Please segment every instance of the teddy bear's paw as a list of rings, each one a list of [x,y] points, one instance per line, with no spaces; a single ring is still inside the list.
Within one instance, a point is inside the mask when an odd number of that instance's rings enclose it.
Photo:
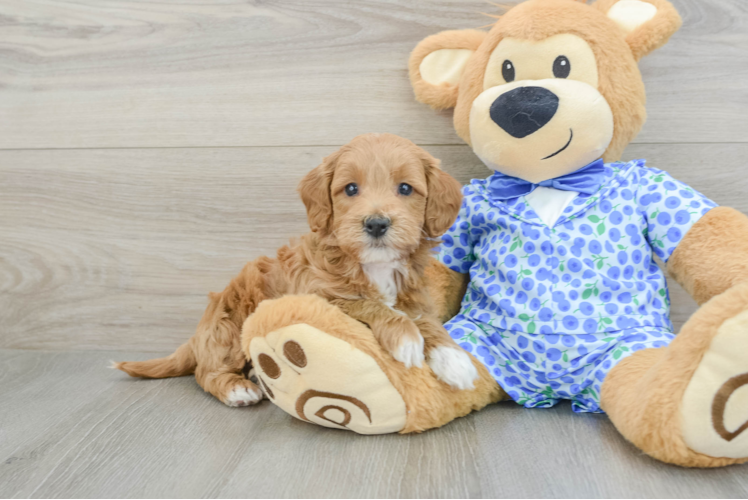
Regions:
[[[234,407],[241,407],[253,405],[259,403],[263,398],[262,391],[256,387],[235,386],[229,393],[224,402],[227,406]]]
[[[457,348],[442,346],[432,349],[429,353],[429,357],[428,364],[438,379],[457,389],[463,390],[474,388],[474,382],[478,377],[478,373],[469,355],[461,349]]]
[[[694,451],[713,457],[748,458],[748,310],[722,323],[689,383],[684,394],[681,413],[684,442]]]
[[[259,384],[270,400],[290,415],[301,420],[332,428],[346,429],[363,434],[379,434],[401,431],[406,424],[406,408],[403,399],[374,359],[359,349],[344,341],[306,324],[295,324],[278,329],[262,337],[255,337],[250,341],[249,351]]]

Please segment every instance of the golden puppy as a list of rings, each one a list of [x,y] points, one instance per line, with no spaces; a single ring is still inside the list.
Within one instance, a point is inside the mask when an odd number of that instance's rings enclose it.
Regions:
[[[299,191],[306,208],[312,232],[278,250],[276,259],[262,257],[248,264],[223,292],[209,294],[210,302],[193,337],[168,357],[149,361],[116,363],[115,367],[135,377],[160,378],[195,373],[197,381],[204,389],[229,406],[244,406],[261,401],[261,390],[242,374],[248,373],[247,361],[240,347],[241,325],[262,300],[279,297],[286,294],[318,294],[368,326],[382,346],[408,367],[422,365],[425,352],[430,367],[441,380],[459,389],[472,388],[477,372],[468,355],[456,345],[442,326],[428,293],[424,273],[437,239],[455,222],[462,200],[460,183],[439,168],[439,161],[408,140],[389,134],[366,134],[358,137],[324,160],[300,182]]]

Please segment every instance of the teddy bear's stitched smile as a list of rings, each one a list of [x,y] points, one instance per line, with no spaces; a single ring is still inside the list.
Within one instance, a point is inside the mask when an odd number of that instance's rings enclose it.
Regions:
[[[565,145],[560,149],[554,153],[543,158],[541,160],[545,160],[553,157],[559,154],[569,147],[573,139],[573,131],[570,127],[570,135],[569,139]]]

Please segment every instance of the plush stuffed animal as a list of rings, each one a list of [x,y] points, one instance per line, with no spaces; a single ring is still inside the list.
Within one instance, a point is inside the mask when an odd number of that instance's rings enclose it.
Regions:
[[[637,60],[665,43],[681,24],[678,14],[666,0],[598,0],[592,4],[571,0],[528,0],[506,11],[489,31],[445,31],[422,40],[410,56],[410,77],[418,100],[438,109],[454,108],[454,128],[494,174],[465,186],[461,215],[443,239],[437,262],[429,270],[433,293],[451,335],[471,354],[480,374],[474,390],[458,391],[437,380],[427,367],[406,369],[382,350],[365,327],[317,297],[297,297],[264,302],[243,326],[243,345],[269,398],[292,416],[322,425],[364,433],[413,432],[436,427],[492,402],[508,398],[527,407],[547,407],[568,398],[577,412],[606,412],[623,436],[652,457],[683,466],[713,467],[748,461],[748,240],[748,218],[733,209],[717,206],[698,192],[640,160],[619,164],[620,155],[645,121],[645,94]],[[656,255],[666,263],[668,272],[702,305],[677,335],[673,335],[665,276],[652,259]]]

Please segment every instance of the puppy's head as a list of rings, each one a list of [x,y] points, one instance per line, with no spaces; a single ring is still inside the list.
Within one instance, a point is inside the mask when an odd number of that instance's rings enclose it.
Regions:
[[[343,250],[358,257],[362,263],[387,262],[403,258],[416,250],[424,239],[438,237],[448,229],[456,218],[462,201],[461,186],[456,180],[439,168],[439,161],[408,140],[389,134],[368,134],[359,136],[336,152],[326,158],[300,182],[299,191],[306,207],[311,230],[325,236],[332,235]]]

